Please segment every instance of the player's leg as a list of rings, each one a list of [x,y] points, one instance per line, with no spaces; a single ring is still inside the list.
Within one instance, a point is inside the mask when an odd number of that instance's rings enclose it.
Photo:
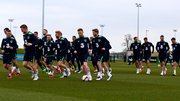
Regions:
[[[18,76],[22,73],[20,73],[19,65],[16,60],[16,57],[14,56],[12,61],[14,66],[16,67],[16,76]]]
[[[83,69],[85,73],[86,76],[87,74],[88,80],[88,81],[92,81],[92,77],[90,71],[90,67],[89,69],[88,64],[85,60],[85,63],[84,61],[82,67],[83,65]]]
[[[57,57],[57,59],[58,63],[57,63],[59,67],[60,67],[63,74],[60,78],[63,78],[71,75],[70,69],[64,64],[66,63],[63,63],[65,56],[61,56],[63,55]],[[66,74],[66,72],[67,72],[67,73]]]

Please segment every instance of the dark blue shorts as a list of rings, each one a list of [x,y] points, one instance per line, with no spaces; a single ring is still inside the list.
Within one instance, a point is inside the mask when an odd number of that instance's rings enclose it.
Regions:
[[[23,61],[29,61],[33,62],[35,58],[35,52],[25,52]]]
[[[164,62],[162,61],[166,62],[167,58],[167,53],[159,53],[159,58],[160,62]]]
[[[150,60],[151,58],[151,53],[144,53],[144,56],[143,56],[146,62]]]
[[[62,54],[57,54],[56,56],[56,60],[59,61],[64,61],[66,57],[66,53],[60,53]]]
[[[110,55],[109,51],[106,51],[103,56],[103,60],[101,61],[105,62],[108,62],[109,60]]]
[[[134,53],[133,58],[134,61],[141,61],[142,59],[142,55],[138,53],[136,53],[138,54]]]
[[[46,59],[46,63],[47,65],[51,65],[54,59],[54,57],[52,56],[47,56]]]
[[[173,62],[175,62],[179,63],[180,59],[180,53],[176,53],[178,54],[173,54]]]
[[[13,56],[13,54],[4,54],[3,57],[3,64],[12,64]]]
[[[88,53],[86,54],[79,54],[78,57],[81,64],[81,65],[85,64],[83,63],[88,61],[88,59],[89,54]]]

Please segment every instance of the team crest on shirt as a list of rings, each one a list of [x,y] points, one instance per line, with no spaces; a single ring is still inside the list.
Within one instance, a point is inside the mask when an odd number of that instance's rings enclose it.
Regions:
[[[28,36],[27,39],[30,39],[30,36]]]
[[[10,42],[11,43],[13,43],[12,39]]]
[[[84,42],[87,42],[86,38],[85,40],[84,38]]]
[[[102,41],[100,40],[102,39],[98,39],[98,42]]]
[[[62,41],[60,41],[60,44],[62,44]]]

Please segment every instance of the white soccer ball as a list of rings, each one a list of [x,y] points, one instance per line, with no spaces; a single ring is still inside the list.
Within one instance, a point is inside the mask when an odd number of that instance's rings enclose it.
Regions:
[[[85,75],[82,77],[82,81],[88,81],[88,77],[89,76]]]

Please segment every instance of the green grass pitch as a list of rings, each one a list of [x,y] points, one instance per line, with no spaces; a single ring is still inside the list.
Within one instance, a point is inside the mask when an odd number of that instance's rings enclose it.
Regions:
[[[180,97],[180,71],[178,67],[177,71],[178,75],[174,77],[170,75],[172,75],[172,68],[168,65],[168,74],[165,76],[160,76],[160,69],[156,64],[152,64],[152,75],[146,75],[145,70],[140,74],[136,76],[135,71],[134,65],[130,66],[124,63],[116,61],[116,63],[112,63],[113,71],[113,77],[111,81],[106,81],[107,76],[101,81],[96,81],[95,79],[96,75],[92,74],[93,76],[93,82],[85,82],[81,81],[82,74],[77,74],[73,73],[69,78],[65,79],[59,79],[60,74],[56,75],[54,79],[50,79],[46,74],[39,73],[40,79],[39,81],[32,81],[30,73],[25,69],[21,65],[22,75],[19,77],[15,77],[11,80],[6,79],[7,75],[7,71],[2,67],[2,62],[0,63],[1,67],[0,72],[0,101],[179,101]],[[92,66],[90,65],[90,66],[92,70]]]

